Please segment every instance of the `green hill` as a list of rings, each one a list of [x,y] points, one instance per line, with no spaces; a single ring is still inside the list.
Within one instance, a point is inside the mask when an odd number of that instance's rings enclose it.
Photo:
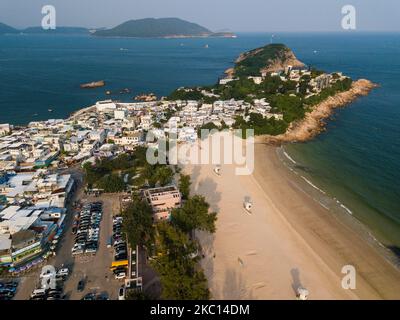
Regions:
[[[240,55],[236,62],[233,72],[235,76],[251,76],[258,75],[264,72],[270,72],[282,70],[289,65],[293,67],[302,67],[305,65],[298,60],[292,51],[288,47],[283,44],[269,44],[269,45],[246,52]]]
[[[11,27],[5,24],[1,23],[0,24],[0,34],[1,34],[17,33],[18,31],[18,30]]]
[[[99,30],[94,33],[95,36],[108,37],[125,37],[148,38],[186,37],[207,37],[215,35],[210,30],[197,24],[176,18],[162,18],[158,19],[152,18],[145,18],[147,19],[131,20],[121,24],[111,29],[103,30]]]

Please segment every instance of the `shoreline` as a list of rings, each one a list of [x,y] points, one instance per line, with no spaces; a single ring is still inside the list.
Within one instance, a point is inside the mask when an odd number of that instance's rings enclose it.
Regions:
[[[192,184],[192,192],[204,195],[211,205],[211,209],[218,212],[217,233],[210,236],[201,232],[197,232],[205,256],[202,263],[214,299],[294,299],[294,288],[302,285],[310,291],[310,299],[400,299],[400,271],[381,255],[376,248],[338,216],[330,212],[303,190],[304,181],[295,177],[279,158],[275,147],[259,144],[255,144],[255,172],[250,176],[236,176],[232,165],[222,165],[222,175],[217,177],[213,172],[213,165],[188,165],[184,167],[185,173],[191,174]],[[356,269],[356,290],[345,290],[340,286],[344,275],[341,271],[344,265],[353,265]],[[246,196],[250,196],[254,204],[252,214],[245,213],[241,202]]]
[[[370,91],[379,86],[367,79],[360,79],[353,82],[349,91],[340,92],[333,96],[329,97],[325,100],[314,106],[311,111],[306,113],[304,119],[291,124],[285,133],[276,136],[266,135],[255,136],[256,142],[261,143],[265,143],[271,145],[280,145],[284,143],[301,142],[305,142],[312,139],[320,133],[325,130],[326,120],[334,113],[335,109],[343,107],[351,103],[360,97],[368,95]]]
[[[333,215],[337,216],[342,222],[346,224],[372,245],[387,261],[400,271],[400,257],[397,255],[378,239],[368,225],[367,225],[355,217],[352,211],[342,202],[333,195],[326,192],[314,184],[312,175],[309,177],[304,176],[301,172],[296,169],[297,162],[291,158],[284,146],[276,147],[276,154],[279,159],[286,168],[289,171],[295,175],[294,179],[298,178],[304,192],[316,202],[331,213]],[[300,181],[301,178],[304,181]]]

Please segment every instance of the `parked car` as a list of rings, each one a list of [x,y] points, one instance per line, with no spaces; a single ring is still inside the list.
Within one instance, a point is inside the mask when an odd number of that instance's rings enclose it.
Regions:
[[[92,301],[96,299],[96,295],[93,293],[89,293],[85,295],[82,299],[83,300],[89,301],[90,300]]]
[[[119,289],[118,296],[118,300],[125,300],[125,287],[123,286]]]
[[[69,269],[67,268],[63,268],[61,269],[57,272],[57,276],[59,276],[64,277],[62,276],[68,277],[69,273]]]
[[[81,292],[84,290],[85,286],[85,281],[86,280],[82,279],[78,282],[77,289],[80,293]]]
[[[122,279],[126,278],[126,272],[121,272],[115,275],[115,279],[119,280]]]

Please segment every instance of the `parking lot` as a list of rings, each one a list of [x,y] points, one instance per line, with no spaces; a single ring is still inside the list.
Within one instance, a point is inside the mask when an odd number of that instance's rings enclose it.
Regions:
[[[92,196],[85,196],[81,193],[77,198],[81,200],[82,205],[92,202],[102,202],[102,216],[99,227],[98,246],[96,253],[81,254],[73,256],[71,250],[75,244],[75,234],[72,233],[73,223],[73,216],[71,215],[68,220],[66,229],[58,245],[57,255],[49,260],[48,265],[54,265],[57,269],[66,268],[70,270],[69,275],[64,284],[64,292],[66,299],[79,300],[89,293],[102,294],[102,297],[108,296],[109,299],[114,300],[118,299],[118,292],[125,280],[116,280],[114,275],[110,269],[115,253],[113,247],[108,248],[107,244],[113,233],[113,215],[119,213],[120,209],[120,196],[115,194],[106,194],[98,197]],[[29,299],[32,292],[38,285],[41,270],[38,270],[21,279],[21,290],[18,290],[15,299],[20,299],[24,300]],[[78,284],[80,284],[80,290],[78,290]]]
[[[72,232],[72,225],[65,236],[65,243],[63,243],[56,260],[56,266],[61,267],[63,264],[72,270],[71,275],[65,283],[64,291],[68,299],[74,300],[83,298],[86,294],[94,292],[94,293],[108,295],[109,298],[113,300],[118,298],[118,291],[123,282],[115,279],[110,269],[111,264],[113,260],[113,248],[108,248],[107,244],[112,234],[112,216],[119,212],[120,204],[118,195],[105,195],[98,197],[85,197],[83,204],[91,202],[102,202],[102,206],[103,216],[100,223],[98,244],[98,248],[96,254],[85,254],[73,256],[71,250],[74,246],[75,236]],[[83,281],[83,287],[78,292],[78,282]]]

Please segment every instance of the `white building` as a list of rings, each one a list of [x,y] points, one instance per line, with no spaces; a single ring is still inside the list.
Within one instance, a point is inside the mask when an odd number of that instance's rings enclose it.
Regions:
[[[114,110],[114,118],[117,119],[124,120],[126,118],[127,114],[127,110],[121,109],[116,109],[118,110]]]
[[[114,110],[116,109],[116,104],[111,100],[103,100],[105,101],[100,101],[96,102],[96,109],[98,112],[102,112]]]
[[[0,136],[9,134],[11,130],[10,124],[0,124]]]

